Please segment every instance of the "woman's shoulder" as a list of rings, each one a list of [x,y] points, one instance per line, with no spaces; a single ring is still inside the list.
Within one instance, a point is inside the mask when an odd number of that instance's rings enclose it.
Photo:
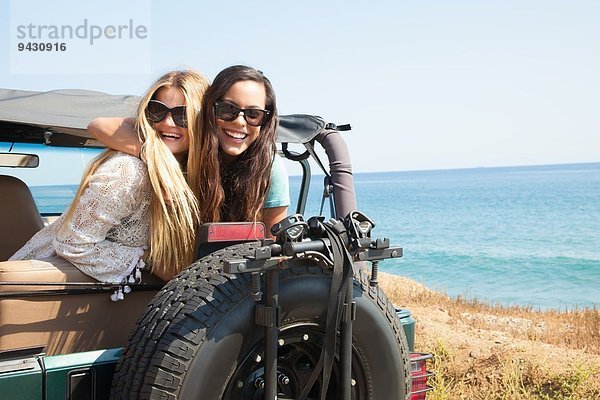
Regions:
[[[113,151],[111,155],[103,162],[100,168],[105,169],[113,168],[122,169],[126,169],[146,171],[147,173],[147,167],[145,163],[139,158],[128,154],[117,151]]]
[[[111,155],[98,167],[96,174],[111,175],[128,181],[134,183],[146,184],[148,180],[148,174],[147,165],[139,158],[128,154],[116,151],[113,151]]]
[[[286,167],[281,157],[277,154],[275,154],[271,168],[271,174],[269,187],[269,191],[265,200],[264,208],[270,208],[274,207],[287,206],[290,204],[289,191],[289,181]]]
[[[280,155],[276,153],[274,156],[272,165],[271,166],[271,181],[278,181],[282,180],[287,182],[288,176],[287,170],[283,161]]]
[[[114,150],[113,150],[108,158],[107,158],[106,162],[110,162],[112,163],[126,165],[145,165],[145,163],[138,157],[133,156],[129,154]]]

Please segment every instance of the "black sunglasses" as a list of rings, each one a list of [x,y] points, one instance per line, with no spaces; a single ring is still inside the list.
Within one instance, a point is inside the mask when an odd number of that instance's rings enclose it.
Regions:
[[[157,123],[163,120],[167,115],[170,111],[173,120],[175,124],[183,128],[187,128],[186,106],[182,105],[171,108],[168,107],[163,103],[157,100],[150,100],[146,108],[145,113],[148,120],[152,123]]]
[[[266,121],[266,117],[271,113],[267,110],[250,108],[251,109],[243,109],[233,104],[226,102],[214,102],[214,108],[215,114],[218,119],[230,122],[236,119],[242,111],[245,121],[251,126],[260,126]]]

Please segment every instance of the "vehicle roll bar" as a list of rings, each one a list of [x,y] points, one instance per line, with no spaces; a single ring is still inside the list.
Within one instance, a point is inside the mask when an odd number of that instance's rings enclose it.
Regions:
[[[322,145],[328,157],[331,183],[333,186],[333,191],[336,216],[343,217],[347,215],[352,211],[357,209],[356,195],[355,194],[352,168],[348,149],[342,137],[337,129],[325,129],[314,138]]]

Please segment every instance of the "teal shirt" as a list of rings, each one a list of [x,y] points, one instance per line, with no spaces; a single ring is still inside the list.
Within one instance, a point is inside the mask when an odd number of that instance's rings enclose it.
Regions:
[[[272,208],[286,206],[290,206],[289,184],[288,175],[284,163],[279,154],[276,153],[272,166],[269,192],[265,201],[263,208]]]

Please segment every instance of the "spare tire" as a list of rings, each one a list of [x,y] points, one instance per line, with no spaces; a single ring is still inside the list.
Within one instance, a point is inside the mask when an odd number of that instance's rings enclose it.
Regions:
[[[200,259],[166,285],[155,297],[140,320],[118,365],[113,380],[111,399],[263,399],[263,349],[264,329],[254,323],[254,303],[250,294],[250,277],[246,274],[227,275],[221,271],[222,261],[252,254],[258,243],[246,243],[226,248]],[[369,286],[366,275],[362,273],[354,279],[354,300],[356,304],[356,319],[353,324],[352,399],[406,399],[410,390],[408,346],[404,332],[393,306],[381,290]],[[307,261],[288,262],[288,268],[280,272],[279,303],[281,310],[278,355],[278,399],[296,399],[319,359],[324,337],[331,273]],[[337,353],[326,399],[339,399],[339,358]],[[306,399],[320,399],[320,385],[318,380]]]

